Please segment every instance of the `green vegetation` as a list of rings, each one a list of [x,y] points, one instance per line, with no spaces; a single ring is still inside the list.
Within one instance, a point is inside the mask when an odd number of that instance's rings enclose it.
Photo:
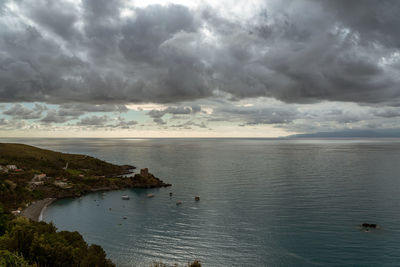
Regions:
[[[106,254],[100,246],[87,244],[78,232],[57,231],[55,225],[42,222],[37,222],[12,215],[10,211],[21,210],[34,201],[46,198],[59,198],[80,196],[87,193],[100,190],[111,190],[123,188],[142,187],[154,187],[169,186],[151,174],[144,176],[137,174],[133,177],[120,177],[133,166],[120,166],[108,163],[95,158],[83,155],[68,154],[45,150],[30,146],[18,144],[0,144],[0,266],[36,267],[59,266],[102,267],[115,266],[110,260],[106,259]],[[7,164],[16,166],[7,168]],[[188,265],[194,267],[201,265]]]
[[[5,250],[0,250],[0,266],[13,267],[26,267],[33,266],[28,264],[23,257],[18,255],[18,254]]]
[[[70,169],[65,170],[71,175],[73,176],[77,176],[81,174],[82,172],[78,170]]]
[[[89,246],[78,232],[69,232],[65,231],[57,232],[54,225],[43,222],[36,222],[30,221],[24,218],[16,218],[14,219],[3,211],[0,213],[1,218],[6,218],[5,223],[5,233],[0,238],[0,266],[69,266],[101,266],[103,267],[114,266],[110,260],[106,259],[106,255],[104,251],[100,246],[94,245]]]
[[[1,231],[0,238],[0,266],[13,267],[38,267],[53,266],[68,267],[72,266],[91,267],[109,267],[116,266],[108,259],[106,259],[106,254],[100,246],[96,245],[88,245],[83,238],[78,232],[58,231],[54,225],[43,222],[36,222],[23,218],[15,218],[6,212],[0,207],[0,227]],[[199,260],[192,263],[188,263],[187,267],[201,267]],[[165,264],[160,262],[151,265],[151,267],[169,267]],[[173,267],[179,267],[176,263]]]
[[[143,187],[156,187],[167,186],[163,182],[151,175],[146,177],[137,174],[133,177],[121,177],[121,175],[127,173],[133,166],[126,165],[122,166],[112,164],[89,156],[56,152],[26,145],[18,144],[0,143],[0,201],[8,210],[22,209],[25,205],[37,200],[48,198],[54,198],[77,197],[93,191],[104,190],[112,190],[124,188]],[[18,170],[4,170],[7,165],[15,165]],[[35,175],[44,174],[44,177],[40,176],[34,179]]]
[[[11,215],[10,215],[5,212],[4,211],[2,206],[0,204],[0,236],[4,234],[6,229],[7,224],[11,217]]]
[[[16,165],[20,168],[27,170],[37,170],[45,173],[51,176],[65,174],[62,169],[68,164],[68,171],[74,172],[74,170],[80,173],[80,170],[86,170],[89,175],[104,175],[106,176],[122,174],[126,169],[122,166],[115,165],[89,156],[84,155],[63,153],[42,149],[36,147],[20,144],[0,143],[0,165]],[[70,175],[77,175],[75,172]]]

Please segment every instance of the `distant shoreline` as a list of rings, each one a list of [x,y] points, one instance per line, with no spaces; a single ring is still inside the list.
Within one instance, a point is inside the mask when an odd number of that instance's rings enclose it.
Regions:
[[[44,198],[46,199],[36,201],[34,202],[21,212],[21,216],[32,220],[37,222],[42,220],[43,213],[48,206],[56,200],[58,199],[54,198]]]

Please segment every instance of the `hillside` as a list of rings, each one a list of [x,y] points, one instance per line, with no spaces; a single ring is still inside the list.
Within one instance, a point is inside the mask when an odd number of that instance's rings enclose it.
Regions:
[[[76,197],[90,192],[102,190],[114,190],[124,188],[143,188],[169,186],[149,173],[145,175],[136,174],[132,177],[121,177],[135,167],[127,165],[119,166],[85,155],[61,153],[21,144],[16,144],[0,143],[0,201],[7,210],[22,209],[33,201],[48,198],[53,198]]]
[[[74,170],[85,170],[92,175],[104,175],[108,176],[113,175],[118,175],[126,172],[128,168],[135,168],[132,166],[118,166],[89,156],[76,154],[70,154],[52,151],[22,144],[0,143],[0,165],[16,165],[20,168],[28,170],[39,170],[42,172],[54,174],[63,174],[63,169],[68,162],[68,168]]]
[[[127,165],[119,166],[89,156],[56,152],[22,144],[10,144],[0,143],[0,266],[91,266],[99,266],[110,267],[115,266],[111,261],[107,259],[104,251],[100,246],[87,244],[79,233],[62,231],[58,232],[53,224],[31,221],[25,218],[37,219],[38,215],[34,216],[26,216],[26,212],[39,203],[58,198],[73,197],[100,190],[114,190],[124,188],[144,188],[169,186],[143,168],[140,173],[130,177],[120,176],[128,172],[135,167]],[[12,214],[23,217],[15,218]]]

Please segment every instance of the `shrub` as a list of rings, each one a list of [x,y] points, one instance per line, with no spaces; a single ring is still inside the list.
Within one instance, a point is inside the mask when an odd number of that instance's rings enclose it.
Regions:
[[[104,250],[100,246],[94,245],[88,246],[82,237],[78,232],[69,232],[65,231],[57,232],[55,225],[42,222],[35,222],[27,220],[23,218],[17,218],[10,222],[6,233],[0,237],[0,249],[8,250],[12,253],[17,253],[22,255],[28,263],[40,266],[51,266],[66,267],[70,266],[95,267],[108,267],[115,266],[106,257]],[[0,265],[1,266],[9,266],[7,265]]]
[[[0,250],[0,266],[13,267],[28,267],[29,265],[22,256],[17,255],[16,253],[12,253],[6,250]]]

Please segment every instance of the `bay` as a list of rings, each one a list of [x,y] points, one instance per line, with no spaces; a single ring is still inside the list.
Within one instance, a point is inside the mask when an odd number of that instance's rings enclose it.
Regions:
[[[52,221],[61,230],[79,231],[88,242],[101,245],[117,266],[147,266],[154,261],[184,264],[197,258],[206,266],[394,266],[400,263],[400,230],[398,224],[400,220],[400,139],[325,139],[321,140],[299,139],[130,139],[13,139],[8,141],[25,143],[62,152],[87,154],[117,164],[133,164],[139,168],[146,167],[159,178],[174,185],[170,188],[141,190],[137,189],[91,194],[81,198],[60,200],[51,205],[44,213],[44,221]],[[377,223],[382,229],[367,232],[361,231],[358,225],[364,222]],[[121,195],[130,195],[130,201],[122,200]],[[146,198],[147,193],[155,193],[155,198]],[[198,202],[194,201],[196,194],[202,199]],[[177,206],[176,201],[182,201],[182,205]]]

